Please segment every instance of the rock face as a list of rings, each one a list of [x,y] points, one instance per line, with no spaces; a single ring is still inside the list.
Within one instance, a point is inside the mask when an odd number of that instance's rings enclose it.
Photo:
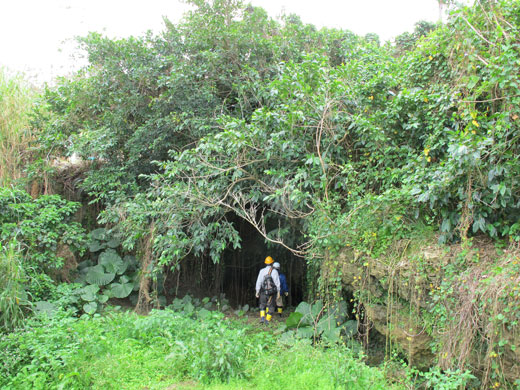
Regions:
[[[376,331],[388,337],[404,351],[408,357],[410,364],[420,368],[427,368],[434,364],[434,355],[431,350],[431,344],[433,340],[426,332],[424,328],[417,324],[417,318],[408,314],[400,304],[390,309],[384,305],[371,304],[365,306],[366,314],[373,325]]]
[[[339,265],[344,288],[362,297],[362,303],[365,313],[375,330],[383,335],[388,339],[390,344],[397,346],[406,353],[410,362],[417,367],[424,368],[431,366],[436,360],[431,348],[433,339],[420,319],[420,310],[428,306],[426,297],[427,293],[422,285],[428,285],[426,279],[422,280],[416,273],[413,264],[403,258],[394,258],[389,261],[374,259],[362,255],[351,249],[346,249],[335,259]],[[430,250],[426,252],[428,257],[439,259],[442,252]],[[333,271],[330,267],[326,267],[325,273]]]
[[[57,249],[57,256],[63,260],[63,266],[53,275],[55,279],[66,282],[70,283],[72,282],[71,273],[75,271],[78,265],[77,258],[71,250],[69,246],[65,244],[60,244]]]
[[[373,258],[348,247],[335,256],[329,255],[323,263],[322,274],[326,279],[328,275],[341,277],[341,287],[354,295],[372,329],[386,337],[387,345],[402,351],[406,354],[410,363],[419,368],[426,369],[436,363],[444,368],[472,369],[473,373],[481,378],[482,383],[489,383],[496,378],[496,366],[500,367],[500,375],[511,383],[520,377],[520,334],[516,325],[520,318],[520,255],[518,248],[497,251],[493,242],[483,240],[448,246],[436,244],[436,238],[426,241],[419,242],[405,241],[399,242],[384,256]]]

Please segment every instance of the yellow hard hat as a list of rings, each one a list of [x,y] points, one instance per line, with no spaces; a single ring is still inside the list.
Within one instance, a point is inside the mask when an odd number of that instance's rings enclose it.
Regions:
[[[265,264],[272,264],[273,262],[273,258],[271,256],[267,256],[265,259]]]

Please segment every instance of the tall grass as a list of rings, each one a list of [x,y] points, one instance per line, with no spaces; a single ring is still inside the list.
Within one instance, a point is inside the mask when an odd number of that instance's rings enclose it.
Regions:
[[[243,322],[230,320],[221,314],[202,310],[189,314],[168,310],[153,311],[148,317],[138,317],[135,313],[107,312],[102,316],[75,318],[58,311],[50,318],[36,316],[28,319],[25,328],[0,337],[0,388],[16,390],[34,389],[103,390],[119,389],[138,390],[190,389],[195,390],[275,390],[280,389],[319,390],[402,390],[404,386],[389,383],[380,369],[367,366],[344,347],[324,348],[314,347],[307,341],[294,340],[289,344],[282,344],[277,336]]]
[[[27,152],[29,144],[32,138],[32,132],[29,125],[28,114],[35,96],[33,89],[19,76],[10,75],[4,68],[0,68],[0,186],[4,186],[21,177],[22,173],[22,165],[27,156]]]
[[[0,330],[8,331],[21,325],[24,319],[24,308],[27,303],[27,295],[24,287],[25,279],[25,274],[20,256],[22,252],[16,242],[12,241],[5,246],[0,245]]]

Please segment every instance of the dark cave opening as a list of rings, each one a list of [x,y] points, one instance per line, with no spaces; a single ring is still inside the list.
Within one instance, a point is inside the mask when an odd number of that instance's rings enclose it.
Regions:
[[[285,274],[289,288],[289,296],[283,301],[286,306],[296,306],[307,297],[307,269],[305,259],[296,256],[290,251],[279,245],[268,244],[262,235],[252,226],[247,222],[235,216],[233,219],[235,226],[241,237],[241,248],[225,250],[219,263],[215,263],[207,256],[196,258],[192,257],[184,259],[175,269],[165,270],[165,286],[166,301],[170,302],[177,297],[181,298],[188,294],[198,298],[221,296],[223,294],[233,308],[248,305],[253,308],[259,304],[255,296],[255,286],[258,273],[265,265],[264,261],[266,257],[270,256],[281,265],[281,272]]]
[[[285,302],[287,306],[294,306],[303,300],[306,295],[306,264],[304,259],[296,256],[288,250],[278,245],[268,245],[262,235],[246,221],[238,220],[236,226],[240,233],[242,240],[241,248],[237,250],[229,250],[224,253],[223,264],[222,291],[233,306],[241,306],[247,304],[254,307],[258,304],[255,295],[255,286],[258,273],[265,266],[264,261],[266,257],[270,256],[281,265],[281,273],[285,274],[289,288],[289,294]]]

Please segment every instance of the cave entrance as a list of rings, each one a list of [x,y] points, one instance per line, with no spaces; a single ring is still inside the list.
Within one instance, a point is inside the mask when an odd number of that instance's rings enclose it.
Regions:
[[[177,269],[171,270],[166,270],[164,290],[166,301],[170,302],[176,297],[182,298],[187,294],[199,298],[219,296],[223,293],[232,307],[247,305],[254,308],[259,304],[255,296],[255,285],[259,270],[265,266],[264,261],[266,257],[270,256],[281,265],[281,272],[285,274],[289,288],[289,295],[284,301],[286,306],[295,306],[306,298],[307,288],[307,274],[306,263],[304,259],[296,256],[286,249],[279,245],[269,245],[261,234],[246,221],[235,216],[234,224],[241,237],[241,249],[225,249],[220,262],[216,264],[207,256],[186,259],[180,263]]]
[[[275,262],[279,262],[281,266],[281,273],[285,274],[289,288],[289,295],[284,303],[288,306],[295,306],[304,299],[306,290],[306,263],[304,259],[296,256],[286,249],[278,245],[268,245],[262,235],[246,221],[237,218],[235,225],[242,239],[241,249],[225,251],[223,258],[223,271],[221,289],[233,307],[247,304],[254,307],[258,304],[255,294],[255,285],[259,270],[265,266],[264,261],[267,256],[271,256]]]

